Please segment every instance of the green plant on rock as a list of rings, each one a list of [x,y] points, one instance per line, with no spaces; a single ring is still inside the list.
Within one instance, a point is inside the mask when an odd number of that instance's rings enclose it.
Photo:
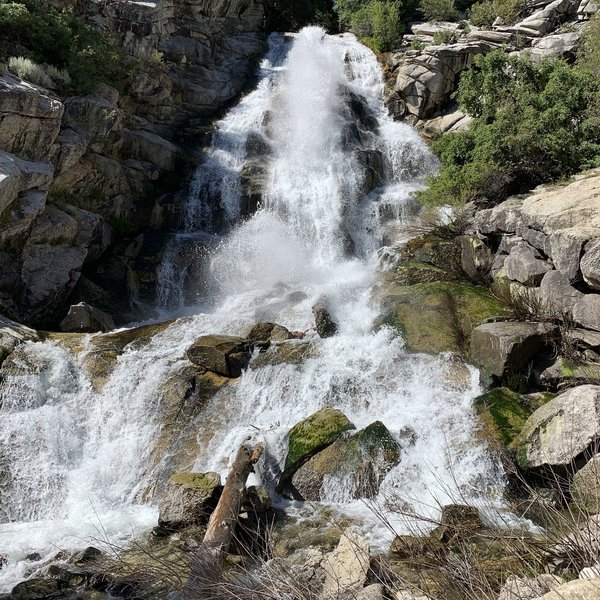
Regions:
[[[456,21],[460,18],[460,14],[456,7],[454,0],[420,0],[419,9],[425,20],[430,22],[435,21]]]
[[[483,0],[473,4],[469,10],[469,18],[472,24],[481,27],[490,27],[498,16],[504,24],[511,24],[517,21],[520,13],[523,8],[523,4],[522,0]]]
[[[429,188],[419,193],[420,200],[428,205],[459,204],[470,201],[486,204],[498,203],[512,193],[529,189],[541,183],[560,179],[582,169],[600,164],[600,130],[596,116],[590,113],[590,107],[597,104],[600,91],[600,82],[589,69],[573,68],[559,60],[547,60],[537,64],[496,51],[477,58],[475,67],[462,76],[457,95],[461,109],[475,118],[469,131],[447,133],[432,144],[442,164],[439,174],[429,179]]]
[[[441,31],[436,31],[433,37],[433,45],[443,45],[452,44],[457,41],[457,37],[455,32],[450,30],[439,30]]]
[[[121,56],[113,39],[88,25],[70,9],[58,10],[45,1],[22,0],[18,2],[0,0],[0,60],[4,60],[18,52],[22,59],[45,65],[42,69],[48,77],[57,84],[65,86],[73,85],[75,89],[85,91],[90,90],[100,81],[107,81],[113,85],[125,77]],[[29,69],[34,77],[40,78],[40,72]]]

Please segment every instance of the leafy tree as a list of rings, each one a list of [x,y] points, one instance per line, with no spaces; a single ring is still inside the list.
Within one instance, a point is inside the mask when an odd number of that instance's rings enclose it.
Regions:
[[[456,7],[454,0],[421,0],[419,7],[419,9],[426,21],[430,22],[437,21],[455,21],[459,19],[460,15]]]
[[[439,154],[442,164],[439,174],[430,180],[430,187],[419,195],[426,204],[462,203],[466,201],[497,202],[516,191],[529,189],[541,183],[558,179],[587,167],[600,164],[600,134],[597,121],[589,112],[589,107],[598,101],[600,82],[588,70],[571,67],[561,60],[549,60],[536,64],[496,51],[477,59],[475,67],[462,76],[457,96],[461,108],[475,118],[469,131],[445,134],[434,145],[434,150]]]

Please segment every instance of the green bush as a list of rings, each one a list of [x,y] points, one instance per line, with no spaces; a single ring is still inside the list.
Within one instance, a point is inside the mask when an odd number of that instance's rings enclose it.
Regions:
[[[350,22],[351,30],[366,44],[378,52],[391,51],[403,31],[403,26],[399,10],[395,3],[382,0],[373,0],[352,14]]]
[[[472,24],[479,27],[490,27],[498,16],[504,24],[511,24],[516,22],[523,7],[523,0],[483,0],[473,4],[469,10],[469,18]]]
[[[454,0],[421,0],[419,7],[419,9],[426,21],[430,22],[435,21],[456,21],[461,17],[456,7]]]
[[[446,134],[434,143],[434,150],[440,157],[442,165],[439,174],[429,180],[430,187],[419,194],[424,204],[459,204],[469,201],[496,203],[511,193],[527,190],[541,183],[559,179],[585,168],[600,164],[600,131],[597,120],[588,108],[598,104],[600,81],[587,70],[571,67],[562,61],[550,60],[536,64],[495,51],[477,59],[475,67],[462,76],[457,96],[461,108],[475,118],[469,131]]]
[[[47,88],[51,88],[53,84],[52,79],[46,74],[41,66],[29,59],[20,56],[18,57],[10,57],[8,61],[8,69],[20,78],[42,86]]]
[[[319,25],[328,30],[333,30],[337,29],[336,16],[333,10],[332,0],[267,0],[265,6],[267,31],[295,31],[307,25]]]
[[[435,31],[433,38],[433,45],[441,45],[452,44],[457,41],[457,37],[455,31],[445,30]]]
[[[23,0],[19,2],[0,1],[0,60],[5,60],[11,55],[18,54],[37,63],[43,63],[54,66],[60,71],[66,70],[75,88],[82,90],[92,89],[98,81],[106,81],[114,84],[124,77],[121,57],[113,40],[86,24],[69,9],[58,11],[44,1]],[[67,77],[58,77],[65,84]]]

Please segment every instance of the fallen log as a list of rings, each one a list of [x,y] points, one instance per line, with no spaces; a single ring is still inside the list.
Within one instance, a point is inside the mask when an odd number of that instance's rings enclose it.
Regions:
[[[224,561],[233,538],[241,507],[246,497],[246,481],[263,452],[264,448],[262,444],[251,445],[243,444],[239,449],[227,479],[218,503],[209,520],[206,532],[202,543],[195,554],[186,586],[186,597],[196,599],[204,597],[203,592],[213,582],[218,581],[223,568]]]

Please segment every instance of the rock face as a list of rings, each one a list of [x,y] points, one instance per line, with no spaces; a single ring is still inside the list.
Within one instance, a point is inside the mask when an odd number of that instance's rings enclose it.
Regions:
[[[166,493],[161,498],[159,509],[159,526],[169,529],[175,529],[198,524],[207,520],[211,510],[215,507],[221,488],[220,476],[216,473],[180,473],[171,477]]]
[[[376,422],[353,435],[344,435],[316,454],[300,467],[292,477],[291,494],[295,499],[317,501],[324,499],[342,501],[346,499],[369,498],[376,496],[381,482],[390,469],[400,462],[401,447],[381,422]]]
[[[407,112],[417,118],[422,119],[432,115],[437,111],[450,99],[450,95],[455,91],[460,72],[468,68],[473,64],[475,56],[483,53],[489,48],[485,44],[473,42],[442,46],[435,46],[427,47],[423,52],[409,54],[398,70],[394,90],[395,94],[404,102]]]
[[[546,323],[514,322],[497,322],[484,324],[474,329],[471,340],[471,355],[474,362],[489,373],[498,377],[502,377],[512,372],[517,372],[527,364],[545,345],[549,343],[556,332],[556,327]]]
[[[39,327],[54,327],[65,317],[68,305],[83,301],[96,306],[88,285],[77,285],[83,269],[96,290],[122,298],[110,316],[123,323],[134,319],[133,309],[121,310],[133,298],[153,301],[154,286],[140,284],[140,279],[148,279],[147,273],[137,274],[141,258],[147,258],[147,235],[133,243],[133,238],[146,230],[170,227],[181,177],[173,178],[173,172],[193,167],[194,160],[179,144],[181,128],[200,116],[209,117],[219,112],[241,92],[265,47],[263,28],[264,10],[262,0],[236,0],[225,2],[166,0],[159,2],[123,2],[116,0],[93,3],[77,0],[68,3],[83,20],[117,38],[132,73],[122,93],[103,83],[86,95],[57,97],[46,90],[6,73],[0,77],[0,310],[12,318]],[[146,269],[154,273],[162,250],[157,250]],[[156,197],[172,209],[157,211]],[[150,236],[164,247],[166,237]],[[78,297],[68,303],[71,293]],[[118,248],[112,256],[108,248]]]
[[[504,279],[503,288],[514,296],[523,292],[516,284],[526,285],[532,289],[532,298],[542,311],[551,316],[566,315],[584,328],[600,330],[599,266],[600,244],[600,176],[595,170],[576,178],[565,187],[541,188],[528,197],[511,199],[491,209],[479,211],[475,218],[475,228],[478,234],[488,245],[497,248],[491,274],[497,283]]]
[[[337,334],[338,330],[338,325],[334,322],[328,309],[327,308],[325,298],[320,298],[312,308],[313,314],[315,318],[315,324],[317,332],[321,338],[331,337]]]
[[[278,487],[282,489],[287,485],[292,476],[301,465],[321,450],[331,444],[345,432],[355,427],[341,411],[329,407],[325,407],[294,426],[288,433],[288,449],[284,465],[284,470]]]
[[[590,385],[583,385],[564,392],[538,409],[529,417],[515,443],[518,464],[525,469],[545,468],[558,469],[572,468],[581,455],[589,451],[591,446],[600,438],[600,386]]]
[[[62,331],[69,332],[85,332],[108,331],[115,328],[114,322],[111,316],[94,307],[84,302],[71,306],[67,315],[60,325]]]
[[[248,366],[251,357],[252,345],[246,340],[234,336],[215,335],[199,337],[187,351],[187,357],[192,363],[212,372],[228,377],[239,377],[244,369]]]

